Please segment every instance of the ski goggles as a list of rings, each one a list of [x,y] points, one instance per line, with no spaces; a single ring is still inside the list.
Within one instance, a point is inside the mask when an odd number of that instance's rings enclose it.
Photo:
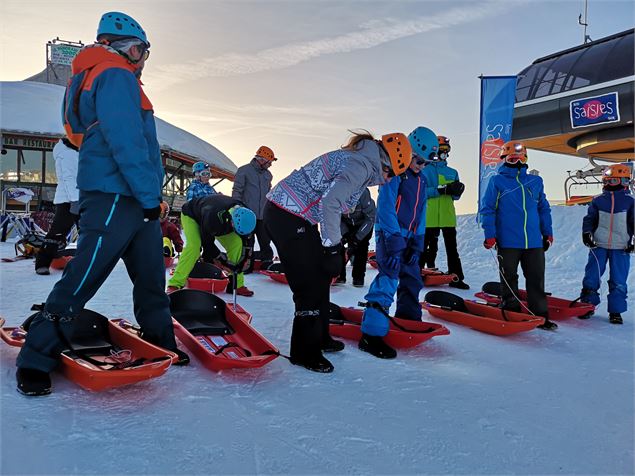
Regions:
[[[439,153],[439,160],[446,161],[449,155],[448,152],[444,151]]]
[[[609,185],[615,186],[616,185],[628,186],[630,181],[629,178],[625,177],[604,177],[603,179],[603,183]]]
[[[509,155],[508,155],[504,158],[505,162],[506,162],[510,164],[516,164],[519,162],[523,164],[526,164],[528,159],[526,155],[522,154],[511,154]]]
[[[426,159],[416,154],[413,154],[413,155],[412,161],[417,165],[423,165],[426,163]]]
[[[203,177],[211,177],[211,172],[209,170],[205,170],[200,172],[197,174]]]

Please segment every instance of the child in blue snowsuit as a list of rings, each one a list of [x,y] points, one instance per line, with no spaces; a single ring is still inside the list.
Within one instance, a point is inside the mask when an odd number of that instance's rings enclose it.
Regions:
[[[580,297],[581,301],[596,305],[600,303],[599,289],[601,276],[605,273],[607,261],[610,267],[609,280],[608,309],[610,322],[614,324],[623,324],[621,314],[627,310],[627,281],[630,265],[630,254],[634,249],[634,229],[635,201],[628,191],[631,172],[627,165],[617,164],[611,166],[603,178],[604,185],[602,194],[593,199],[583,220],[582,237],[584,245],[590,248]],[[580,318],[591,318],[590,314]]]
[[[375,228],[376,246],[376,256],[379,272],[371,284],[365,298],[368,304],[364,314],[362,325],[362,337],[359,343],[359,348],[379,358],[389,359],[396,357],[396,351],[385,343],[383,339],[389,331],[389,321],[386,316],[397,292],[397,303],[396,316],[406,319],[421,320],[422,312],[419,300],[419,293],[423,286],[419,258],[424,246],[426,199],[426,181],[421,171],[425,163],[422,157],[414,156],[409,169],[403,174],[393,178],[379,188]],[[436,136],[430,131],[436,144]]]

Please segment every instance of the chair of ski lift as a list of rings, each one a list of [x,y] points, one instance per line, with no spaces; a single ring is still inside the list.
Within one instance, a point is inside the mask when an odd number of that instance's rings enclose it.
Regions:
[[[1,195],[0,212],[0,230],[2,230],[2,235],[0,241],[5,242],[8,236],[15,232],[17,239],[32,231],[43,231],[36,227],[30,217],[30,203],[35,193],[30,189],[22,187],[11,187],[3,190]],[[24,210],[16,211],[11,211],[7,210],[8,200],[13,200],[24,206]]]

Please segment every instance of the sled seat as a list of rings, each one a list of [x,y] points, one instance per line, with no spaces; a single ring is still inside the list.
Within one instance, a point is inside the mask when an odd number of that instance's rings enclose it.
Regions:
[[[226,277],[223,273],[221,269],[214,265],[206,262],[197,261],[194,267],[190,273],[188,278],[203,279],[225,279]]]
[[[80,313],[78,317],[73,320],[71,334],[67,338],[70,345],[74,351],[83,353],[89,355],[109,355],[111,351],[117,350],[113,345],[110,338],[108,319],[104,316],[96,312],[84,308]],[[70,349],[65,349],[66,352],[70,352]]]
[[[227,321],[225,316],[226,308],[226,302],[213,294],[203,291],[191,289],[182,289],[169,294],[171,315],[174,319],[193,335],[197,336],[206,335],[226,335],[233,334],[234,331]]]

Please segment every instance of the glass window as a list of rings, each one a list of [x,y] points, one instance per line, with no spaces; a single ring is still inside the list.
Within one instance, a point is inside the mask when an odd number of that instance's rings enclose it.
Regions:
[[[541,96],[537,95],[539,88],[543,96],[547,94],[551,86],[555,73],[550,69],[552,64],[556,61],[553,59],[537,64],[538,68],[536,74],[536,76],[534,81],[528,98],[531,99]],[[543,93],[546,87],[547,93]],[[546,85],[542,84],[547,81]]]
[[[577,61],[572,69],[572,74],[577,77],[573,85],[573,89],[587,85],[598,84],[600,73],[604,66],[606,57],[611,51],[615,45],[615,41],[609,41],[592,46],[583,51],[581,58]]]
[[[21,149],[20,152],[20,181],[25,182],[42,182],[43,156],[43,152],[31,150]]]
[[[55,184],[58,182],[56,174],[55,162],[52,151],[45,151],[45,183],[50,184]]]
[[[535,77],[537,69],[537,65],[531,65],[524,70],[518,74],[518,80],[516,90],[516,102],[524,101],[528,99],[528,95],[533,81]]]
[[[557,58],[551,68],[555,72],[555,76],[550,94],[555,94],[566,90],[565,84],[570,77],[572,68],[581,56],[581,51],[576,51],[564,55]],[[567,83],[571,85],[571,82]]]
[[[633,35],[627,35],[614,42],[615,46],[606,56],[603,66],[599,72],[598,82],[604,82],[626,77],[631,76],[635,73],[635,50],[634,46]]]
[[[13,149],[2,149],[2,153],[0,156],[0,179],[8,181],[18,181],[18,176],[17,161],[18,155],[17,150]]]

